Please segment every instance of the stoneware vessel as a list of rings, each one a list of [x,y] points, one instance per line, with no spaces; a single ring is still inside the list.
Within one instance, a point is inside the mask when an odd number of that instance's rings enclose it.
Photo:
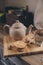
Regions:
[[[13,24],[11,25],[13,26],[10,26],[6,24],[4,26],[4,30],[7,26],[9,29],[9,33],[10,37],[11,37],[16,40],[21,40],[26,34],[26,28],[27,30],[26,26],[25,26],[20,22],[18,21],[20,20],[15,20],[17,21]]]

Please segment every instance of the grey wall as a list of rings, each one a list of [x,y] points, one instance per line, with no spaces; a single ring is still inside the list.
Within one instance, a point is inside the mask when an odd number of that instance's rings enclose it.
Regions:
[[[24,8],[27,4],[29,6],[29,10],[34,12],[37,4],[38,0],[0,0],[0,9],[3,10],[5,8],[3,7],[9,6],[17,6],[19,7],[24,6]],[[4,5],[5,3],[5,6]]]
[[[4,0],[0,0],[0,10],[3,11],[4,9],[4,5],[5,7],[4,2],[5,4]]]
[[[29,10],[34,12],[37,4],[38,0],[5,0],[5,5],[8,6],[16,6],[21,7],[19,6],[24,6],[28,5],[29,6]]]

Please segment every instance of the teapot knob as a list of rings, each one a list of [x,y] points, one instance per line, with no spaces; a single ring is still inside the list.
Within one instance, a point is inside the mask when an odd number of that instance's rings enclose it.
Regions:
[[[19,20],[16,20],[16,23],[19,23]]]

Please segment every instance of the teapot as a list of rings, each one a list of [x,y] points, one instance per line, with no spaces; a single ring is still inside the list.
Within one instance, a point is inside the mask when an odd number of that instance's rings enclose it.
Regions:
[[[13,24],[12,25],[12,26],[5,24],[4,26],[4,30],[7,26],[9,30],[9,33],[10,37],[11,37],[16,40],[21,40],[24,36],[25,38],[26,32],[26,28],[27,30],[26,26],[24,26],[19,20],[15,20],[17,21]]]

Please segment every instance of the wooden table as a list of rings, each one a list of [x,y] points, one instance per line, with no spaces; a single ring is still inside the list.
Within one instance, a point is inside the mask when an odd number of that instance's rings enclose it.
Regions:
[[[37,54],[39,55],[35,55],[27,56],[19,57],[26,62],[31,65],[43,65],[43,60],[42,62],[43,56],[43,54]]]
[[[43,65],[43,62],[40,60],[43,58],[43,54],[37,54],[39,55],[34,55],[24,56],[20,57],[20,58],[28,63],[30,63],[32,65]]]
[[[32,45],[31,47],[27,47],[27,45],[24,49],[23,52],[20,52],[15,49],[13,50],[9,50],[8,47],[11,42],[12,44],[11,39],[9,36],[4,36],[3,43],[4,48],[3,53],[4,56],[9,56],[22,55],[30,55],[38,53],[43,53],[43,44],[39,47],[35,46],[37,45]]]

